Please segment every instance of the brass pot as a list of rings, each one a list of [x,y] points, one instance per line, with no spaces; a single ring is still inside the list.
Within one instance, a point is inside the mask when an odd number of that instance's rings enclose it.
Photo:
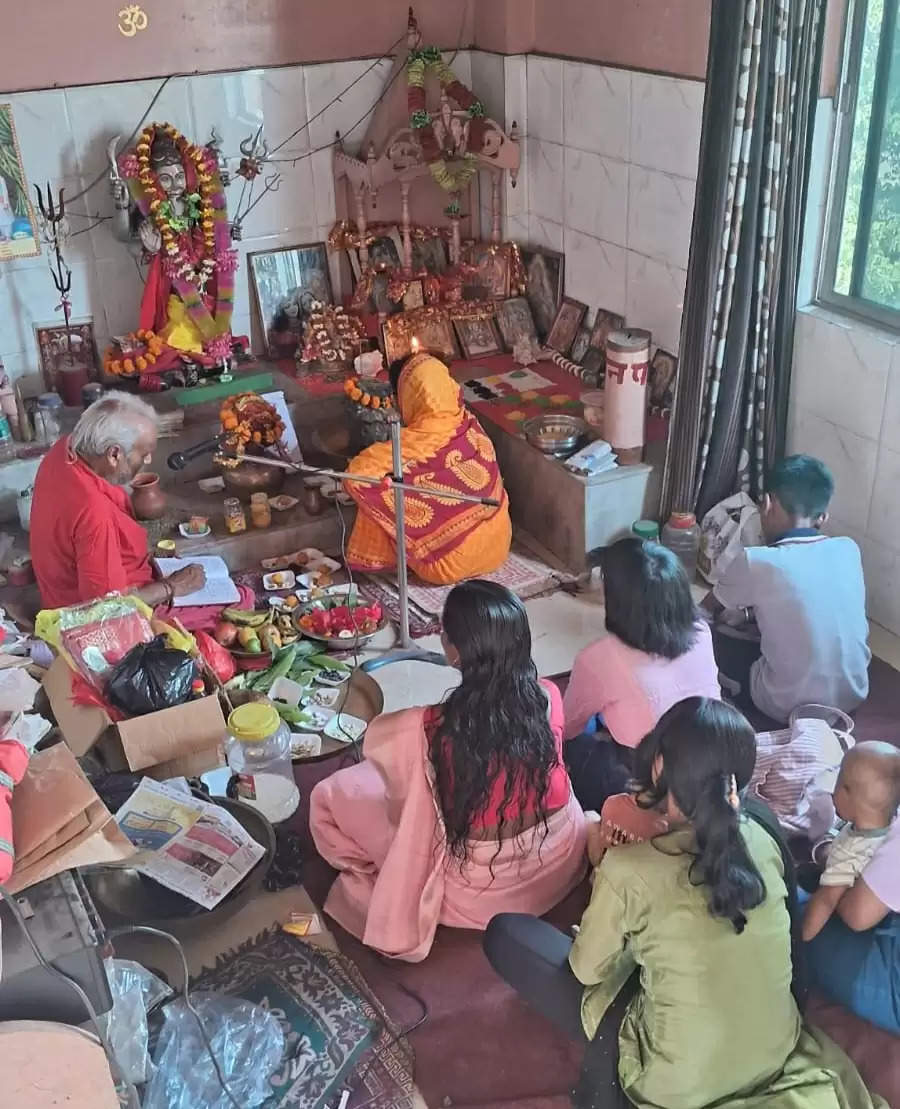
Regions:
[[[278,492],[283,486],[286,474],[285,469],[251,462],[243,462],[235,468],[219,467],[227,490],[244,502],[249,503],[251,496],[255,493],[264,492],[270,494]]]

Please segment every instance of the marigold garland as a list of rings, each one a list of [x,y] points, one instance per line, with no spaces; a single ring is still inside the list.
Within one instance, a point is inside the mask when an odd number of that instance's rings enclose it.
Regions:
[[[408,105],[411,129],[417,132],[424,159],[436,183],[447,192],[456,193],[465,188],[477,172],[477,161],[472,153],[467,152],[452,165],[445,159],[435,132],[431,115],[427,109],[424,86],[427,71],[434,73],[446,95],[468,113],[470,119],[469,132],[470,139],[479,149],[483,144],[486,127],[484,120],[485,112],[482,104],[469,89],[456,78],[437,47],[431,46],[411,51],[407,57]]]
[[[389,409],[394,406],[390,396],[381,397],[375,394],[370,393],[361,387],[359,378],[351,377],[344,383],[344,392],[351,400],[365,407],[370,407],[374,409]]]
[[[145,372],[153,366],[166,346],[165,341],[150,329],[138,329],[107,349],[104,355],[104,369],[109,375],[127,377]]]

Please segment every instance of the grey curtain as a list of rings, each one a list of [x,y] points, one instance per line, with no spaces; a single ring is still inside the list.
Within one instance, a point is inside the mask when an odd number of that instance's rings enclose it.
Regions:
[[[768,467],[784,451],[801,242],[822,48],[825,0],[713,0],[708,69],[691,249],[686,288],[678,373],[663,486],[663,511],[688,510],[701,515],[721,499],[740,489],[758,496]]]

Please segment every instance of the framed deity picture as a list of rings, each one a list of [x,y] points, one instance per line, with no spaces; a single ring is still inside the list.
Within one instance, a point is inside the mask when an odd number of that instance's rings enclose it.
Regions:
[[[424,296],[423,283],[421,279],[410,281],[403,298],[403,310],[411,310],[425,305]]]
[[[674,396],[674,386],[677,369],[677,357],[659,347],[651,360],[648,376],[649,402],[652,408],[666,411],[672,408]]]
[[[460,356],[451,322],[446,309],[434,306],[429,306],[391,316],[383,324],[383,336],[385,357],[388,367],[395,359],[408,357],[411,352],[411,342],[413,337],[417,338],[420,349],[430,351],[447,362]]]
[[[452,320],[464,359],[471,359],[501,354],[503,350],[501,337],[493,318],[488,316],[468,316],[462,315]]]
[[[46,391],[58,391],[61,367],[66,364],[70,354],[73,364],[81,363],[87,366],[88,377],[92,380],[98,380],[98,360],[92,318],[71,319],[68,334],[65,326],[57,321],[34,324],[34,331],[39,360],[40,370]]]
[[[398,226],[392,226],[368,244],[368,266],[377,273],[400,268],[403,256],[402,238]],[[362,264],[358,250],[349,250],[351,266],[355,278],[358,282],[362,275]]]
[[[605,355],[607,338],[611,332],[623,329],[626,323],[625,316],[600,308],[597,312],[593,327],[590,336],[590,347],[599,350]]]
[[[590,345],[591,330],[582,325],[579,329],[571,348],[570,355],[571,360],[581,365]]]
[[[256,312],[267,354],[271,358],[292,357],[301,341],[304,326],[314,303],[333,304],[333,297],[325,242],[320,242],[251,253],[247,255]]]
[[[538,336],[543,342],[549,334],[563,296],[565,263],[564,255],[552,250],[532,248],[521,248],[520,253],[526,276],[526,297],[531,308]]]
[[[30,198],[12,113],[12,104],[0,104],[0,261],[31,257],[40,254],[40,246],[35,215]]]
[[[508,253],[501,245],[478,242],[471,245],[468,252],[468,262],[478,270],[466,283],[478,286],[481,292],[480,299],[503,301],[509,296],[509,286],[510,282]]]
[[[546,346],[563,355],[567,355],[573,344],[580,328],[587,310],[587,305],[569,297],[564,296],[546,339]]]
[[[412,266],[413,272],[418,273],[424,270],[430,275],[439,276],[445,273],[448,264],[446,244],[442,236],[436,235],[425,238],[416,238],[414,233],[412,240]]]
[[[533,345],[537,344],[538,340],[535,322],[529,302],[526,297],[521,296],[508,299],[497,304],[496,320],[507,350],[512,351],[516,344],[527,338]]]

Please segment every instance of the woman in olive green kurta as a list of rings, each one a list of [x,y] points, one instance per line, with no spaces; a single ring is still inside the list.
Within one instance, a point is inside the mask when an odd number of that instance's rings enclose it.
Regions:
[[[490,959],[538,1007],[556,1018],[563,995],[572,997],[572,971],[584,988],[579,1004],[585,1036],[592,1041],[609,1007],[637,969],[641,979],[620,1026],[618,1076],[628,1100],[642,1109],[887,1109],[883,1100],[870,1096],[849,1059],[824,1034],[803,1025],[791,992],[790,922],[780,849],[766,830],[740,813],[737,792],[749,779],[756,756],[753,730],[736,710],[721,703],[693,697],[670,710],[638,749],[639,783],[667,808],[671,831],[649,843],[618,846],[608,852],[595,872],[592,898],[561,974],[569,977],[550,986],[544,921],[531,921],[534,932],[523,942],[522,919],[492,922],[485,945]],[[514,938],[519,954],[500,953],[505,932]],[[536,987],[535,968],[543,977],[544,998]]]

